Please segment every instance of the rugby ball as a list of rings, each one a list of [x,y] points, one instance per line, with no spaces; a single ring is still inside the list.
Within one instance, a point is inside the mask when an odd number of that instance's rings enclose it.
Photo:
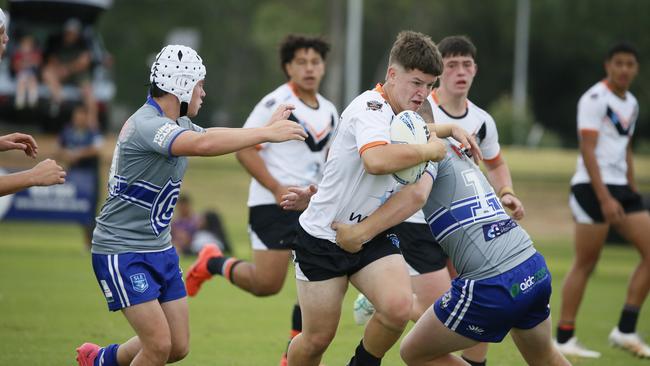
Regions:
[[[391,144],[426,144],[428,135],[426,124],[422,117],[414,111],[407,110],[402,112],[395,116],[391,122],[390,129]],[[392,174],[395,180],[399,183],[405,185],[417,182],[424,172],[428,163],[426,161],[412,167],[396,172]]]

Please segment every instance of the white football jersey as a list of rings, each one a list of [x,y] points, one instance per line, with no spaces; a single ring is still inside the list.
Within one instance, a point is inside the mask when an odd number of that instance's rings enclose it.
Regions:
[[[365,171],[361,155],[366,149],[390,143],[390,123],[395,114],[384,96],[382,87],[379,85],[373,90],[366,91],[354,99],[341,115],[341,120],[334,138],[325,167],[324,175],[317,192],[312,198],[308,207],[299,219],[301,226],[306,232],[315,237],[335,242],[335,232],[330,226],[334,221],[346,224],[356,224],[371,214],[393,194],[397,184],[391,175],[371,175]]]
[[[303,126],[308,135],[305,141],[290,141],[279,143],[265,143],[257,146],[260,156],[264,161],[269,172],[279,183],[285,186],[306,186],[310,184],[318,184],[322,176],[322,172],[331,138],[335,126],[338,121],[338,114],[335,105],[317,93],[318,108],[312,108],[301,101],[294,91],[291,83],[285,83],[264,97],[255,107],[244,124],[244,128],[250,128],[261,127],[267,124],[272,114],[280,104],[293,104],[295,108],[290,115],[289,119]],[[252,177],[250,186],[248,203],[249,207],[276,203],[274,195],[256,180]]]
[[[463,128],[468,132],[474,134],[485,161],[496,160],[500,154],[500,147],[498,139],[498,133],[495,122],[491,115],[468,100],[465,113],[461,116],[452,116],[439,104],[435,88],[427,99],[431,106],[433,113],[435,123],[444,124],[455,123]],[[405,221],[407,222],[416,223],[425,223],[424,214],[420,211]]]
[[[578,135],[582,130],[591,130],[599,133],[595,153],[602,180],[605,184],[616,185],[628,185],[627,174],[626,150],[630,139],[633,134],[639,111],[638,101],[628,90],[624,98],[620,98],[609,89],[607,82],[603,80],[592,87],[583,94],[578,103],[577,120]],[[581,153],[577,158],[576,171],[571,181],[572,185],[591,182],[583,160]]]

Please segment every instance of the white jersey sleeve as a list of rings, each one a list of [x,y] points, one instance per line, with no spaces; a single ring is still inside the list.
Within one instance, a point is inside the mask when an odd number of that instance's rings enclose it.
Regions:
[[[606,114],[607,105],[605,99],[597,96],[595,97],[591,94],[584,94],[580,99],[578,103],[577,114],[577,125],[578,131],[583,130],[590,130],[599,131],[603,125],[603,119]]]
[[[499,141],[498,132],[495,121],[489,114],[485,113],[486,116],[485,121],[485,137],[481,140],[480,145],[481,152],[485,160],[490,160],[494,159],[498,157],[500,153],[500,146]]]

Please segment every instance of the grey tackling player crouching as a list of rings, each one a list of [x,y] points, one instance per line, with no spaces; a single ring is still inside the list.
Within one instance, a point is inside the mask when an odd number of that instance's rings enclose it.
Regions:
[[[423,314],[401,344],[400,355],[408,365],[466,365],[465,361],[450,353],[484,342],[500,342],[509,331],[522,356],[529,365],[570,365],[552,343],[549,302],[551,293],[551,276],[542,255],[536,251],[528,234],[507,215],[490,184],[478,168],[453,141],[447,140],[447,156],[440,163],[431,163],[427,172],[418,183],[405,187],[361,223],[354,225],[334,223],[333,227],[337,230],[337,242],[343,249],[353,252],[360,250],[363,244],[382,232],[399,223],[421,208],[433,235],[451,259],[459,274],[452,282],[452,287]]]

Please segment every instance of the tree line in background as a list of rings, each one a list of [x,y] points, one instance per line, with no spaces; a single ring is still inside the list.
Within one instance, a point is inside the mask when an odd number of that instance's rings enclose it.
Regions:
[[[202,35],[199,50],[208,69],[206,84],[207,100],[197,121],[209,124],[225,118],[230,126],[241,126],[247,115],[260,98],[285,80],[279,64],[278,43],[289,32],[323,34],[332,42],[333,47],[322,92],[342,110],[345,106],[342,96],[347,1],[341,0],[320,1],[196,0],[189,2],[150,0],[116,0],[100,21],[100,27],[107,47],[115,59],[114,74],[118,89],[115,102],[134,110],[144,101],[151,57],[163,46],[169,31],[175,28],[194,28]],[[552,131],[563,146],[576,146],[576,101],[584,91],[604,76],[603,63],[606,51],[612,42],[625,39],[636,44],[640,52],[640,73],[631,91],[639,98],[641,112],[636,135],[650,139],[650,106],[648,57],[650,53],[650,38],[645,37],[650,18],[650,2],[631,0],[610,1],[604,0],[533,0],[531,4],[528,80],[529,112],[525,126],[538,122],[548,131]],[[364,5],[361,91],[370,88],[383,79],[390,46],[399,30],[411,29],[428,34],[436,41],[453,34],[465,34],[471,37],[478,49],[478,73],[469,99],[493,113],[505,143],[513,141],[508,127],[514,123],[510,108],[514,52],[516,0],[365,0]]]

